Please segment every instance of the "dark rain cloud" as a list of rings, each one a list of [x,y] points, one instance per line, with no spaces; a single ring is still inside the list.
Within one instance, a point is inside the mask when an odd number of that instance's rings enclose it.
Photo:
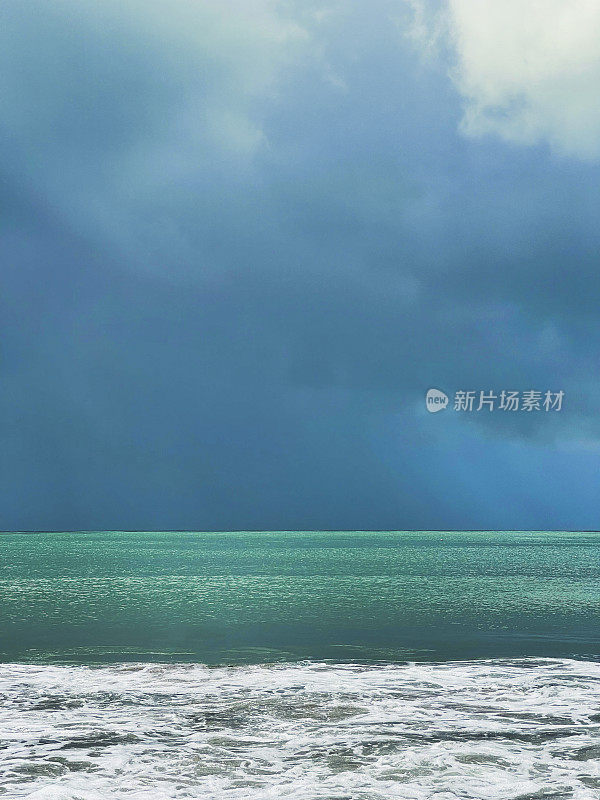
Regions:
[[[316,16],[317,7],[288,5],[275,17],[267,3],[256,2],[261,24],[241,31],[235,5],[199,19],[190,3],[178,2],[163,35],[157,21],[170,12],[166,3],[128,5],[9,3],[3,8],[1,138],[2,386],[1,528],[208,528],[597,527],[595,476],[598,456],[596,353],[598,167],[535,149],[488,140],[466,140],[458,130],[462,107],[443,63],[425,64],[403,32],[409,12],[385,1],[366,11],[357,4]],[[423,396],[430,385],[446,389],[564,389],[568,397],[562,414],[425,414]],[[189,31],[191,19],[206,25]]]

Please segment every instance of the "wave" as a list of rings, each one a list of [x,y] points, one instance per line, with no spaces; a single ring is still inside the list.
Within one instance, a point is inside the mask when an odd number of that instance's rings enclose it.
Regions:
[[[225,667],[181,664],[126,664],[100,667],[0,664],[0,796],[38,800],[162,800],[188,798],[261,800],[287,798],[294,800],[468,800],[596,799],[600,790],[600,663],[582,661],[525,659],[424,664],[420,663],[371,665],[312,663]]]

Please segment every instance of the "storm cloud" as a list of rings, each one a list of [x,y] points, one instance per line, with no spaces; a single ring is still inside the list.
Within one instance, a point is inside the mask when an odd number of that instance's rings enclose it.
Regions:
[[[7,0],[0,29],[0,114],[2,333],[0,527],[5,529],[488,528],[597,528],[599,437],[597,417],[599,178],[594,92],[573,90],[583,71],[597,93],[594,51],[584,58],[579,43],[549,66],[540,38],[536,76],[522,69],[511,77],[490,48],[474,48],[484,35],[513,44],[511,64],[521,64],[522,39],[535,38],[534,1],[518,30],[468,17],[468,4],[431,5],[381,0],[373,4],[193,1],[54,3]],[[432,386],[445,390],[565,390],[561,413],[426,413],[423,395]],[[568,125],[553,109],[545,84],[578,98]],[[574,3],[571,28],[586,16]]]

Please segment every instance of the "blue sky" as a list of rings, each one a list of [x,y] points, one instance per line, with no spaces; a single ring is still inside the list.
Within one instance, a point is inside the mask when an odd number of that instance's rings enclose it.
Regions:
[[[0,529],[598,528],[600,453],[598,361],[600,146],[600,9],[585,0],[481,0],[334,2],[247,0],[5,1],[0,12],[0,266],[1,270]],[[564,390],[561,413],[426,413],[423,395],[431,386],[446,390]]]

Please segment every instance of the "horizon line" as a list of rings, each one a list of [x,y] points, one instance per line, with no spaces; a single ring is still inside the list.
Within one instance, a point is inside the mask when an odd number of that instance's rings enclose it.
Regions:
[[[459,528],[428,529],[424,528],[398,529],[387,528],[375,529],[314,528],[282,529],[185,529],[62,529],[0,530],[0,534],[69,533],[393,533],[539,533],[600,533],[600,529],[568,529],[564,528],[554,529],[482,528]]]

